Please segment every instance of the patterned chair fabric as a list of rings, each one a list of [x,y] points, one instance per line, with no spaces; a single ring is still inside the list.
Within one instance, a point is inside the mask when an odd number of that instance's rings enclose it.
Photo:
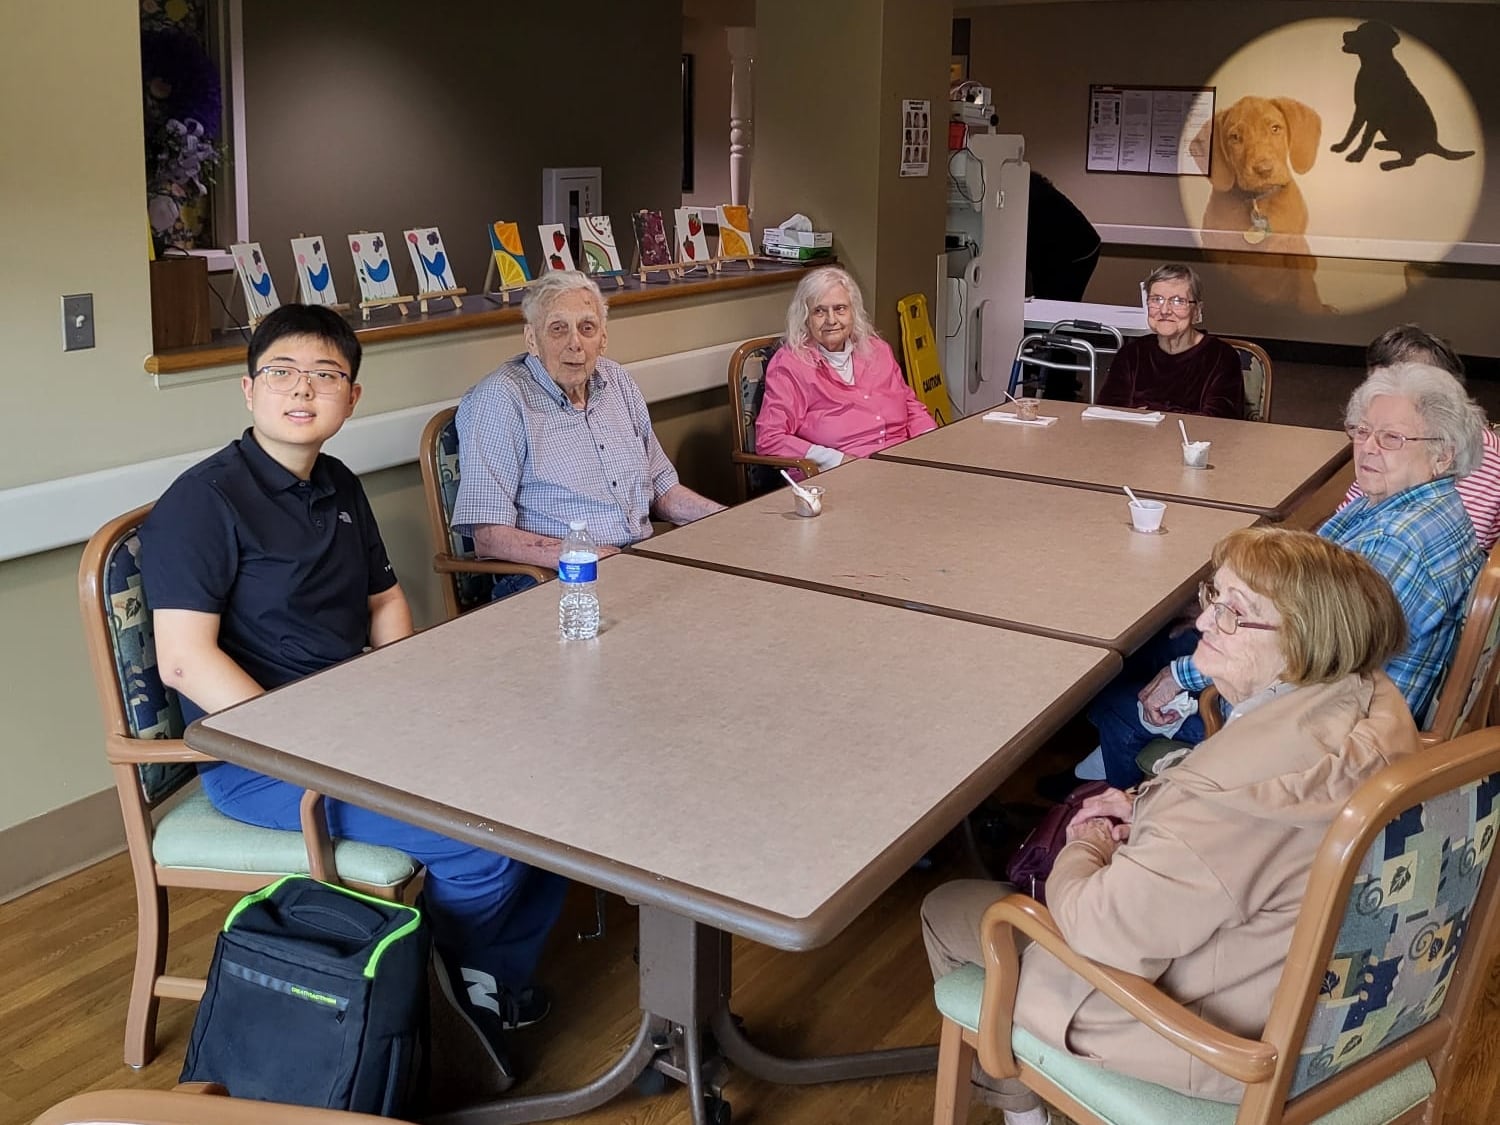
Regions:
[[[1340,929],[1297,1063],[1291,1095],[1298,1095],[1430,1021],[1441,1008],[1470,920],[1470,915],[1500,828],[1500,773],[1409,809],[1377,835],[1355,878]]]
[[[460,479],[459,444],[455,420],[451,418],[439,436],[438,470],[441,488],[444,523],[449,529],[450,553],[457,559],[474,559],[476,555],[472,538],[453,530],[451,519],[457,497]],[[460,613],[489,602],[494,584],[494,576],[482,574],[459,574],[446,576],[455,582]]]
[[[130,533],[115,545],[104,565],[105,594],[109,607],[109,627],[117,677],[125,707],[127,725],[133,737],[141,739],[181,739],[185,728],[177,695],[163,684],[158,672],[151,616],[147,607],[139,565],[141,544],[137,530]],[[144,798],[149,805],[155,805],[197,775],[191,763],[149,763],[136,767]]]
[[[756,424],[763,396],[765,371],[782,342],[778,341],[747,353],[740,374],[740,410],[744,435],[744,453],[756,453]],[[760,465],[744,466],[747,471],[748,494],[755,496],[779,486],[781,482],[778,470],[770,466]]]
[[[1259,355],[1247,349],[1237,347],[1236,351],[1240,360],[1244,385],[1245,409],[1245,420],[1264,421],[1264,410],[1265,370]]]

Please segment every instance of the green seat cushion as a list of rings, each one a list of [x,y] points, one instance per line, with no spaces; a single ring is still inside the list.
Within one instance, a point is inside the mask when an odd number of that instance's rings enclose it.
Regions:
[[[1012,1049],[1016,1056],[1053,1081],[1109,1125],[1233,1125],[1238,1106],[1196,1098],[1142,1080],[1114,1073],[1042,1042],[1019,1026],[1013,1028]],[[1432,1094],[1436,1085],[1426,1060],[1420,1060],[1316,1120],[1313,1125],[1385,1125]],[[935,1001],[943,1015],[971,1031],[977,1031],[984,976],[982,967],[970,963],[941,978],[934,986]]]
[[[197,786],[168,810],[158,822],[153,839],[153,857],[160,866],[241,873],[263,873],[270,877],[309,871],[307,855],[301,832],[267,829],[237,821],[219,812]],[[387,888],[411,879],[416,869],[411,859],[402,852],[390,848],[344,840],[335,842],[335,863],[340,879]]]

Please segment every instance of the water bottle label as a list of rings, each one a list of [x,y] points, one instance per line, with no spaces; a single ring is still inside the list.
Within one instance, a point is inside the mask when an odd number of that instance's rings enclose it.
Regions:
[[[591,559],[584,561],[562,559],[559,563],[558,574],[561,581],[567,583],[591,583],[596,581],[597,560]]]

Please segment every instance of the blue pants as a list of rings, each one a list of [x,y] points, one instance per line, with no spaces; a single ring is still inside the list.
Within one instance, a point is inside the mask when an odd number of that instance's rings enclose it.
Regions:
[[[566,878],[491,852],[341,801],[325,800],[329,830],[334,837],[395,848],[426,866],[423,906],[432,928],[434,942],[447,964],[479,968],[494,975],[497,982],[515,992],[529,984],[549,931],[559,915],[568,884]],[[302,788],[225,762],[201,770],[204,790],[219,811],[236,820],[272,829],[299,830]]]
[[[1174,658],[1193,653],[1200,637],[1196,630],[1189,629],[1175,638],[1160,633],[1127,659],[1121,673],[1094,698],[1087,711],[1088,717],[1098,730],[1107,780],[1112,787],[1125,789],[1138,784],[1144,777],[1136,762],[1137,755],[1158,735],[1147,730],[1141,724],[1138,697],[1140,690]],[[1201,718],[1195,714],[1187,719],[1173,739],[1195,745],[1205,738],[1205,730]]]
[[[537,585],[536,579],[526,574],[495,575],[490,597],[490,601],[497,601]]]

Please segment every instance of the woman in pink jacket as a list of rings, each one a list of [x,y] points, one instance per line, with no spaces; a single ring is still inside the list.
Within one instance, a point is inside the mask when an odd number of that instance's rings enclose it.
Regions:
[[[767,366],[763,398],[756,425],[756,453],[809,459],[825,471],[851,458],[864,457],[935,428],[934,422],[905,382],[890,347],[877,336],[867,316],[859,289],[845,269],[825,266],[807,274],[798,285],[789,309],[785,342]]]

